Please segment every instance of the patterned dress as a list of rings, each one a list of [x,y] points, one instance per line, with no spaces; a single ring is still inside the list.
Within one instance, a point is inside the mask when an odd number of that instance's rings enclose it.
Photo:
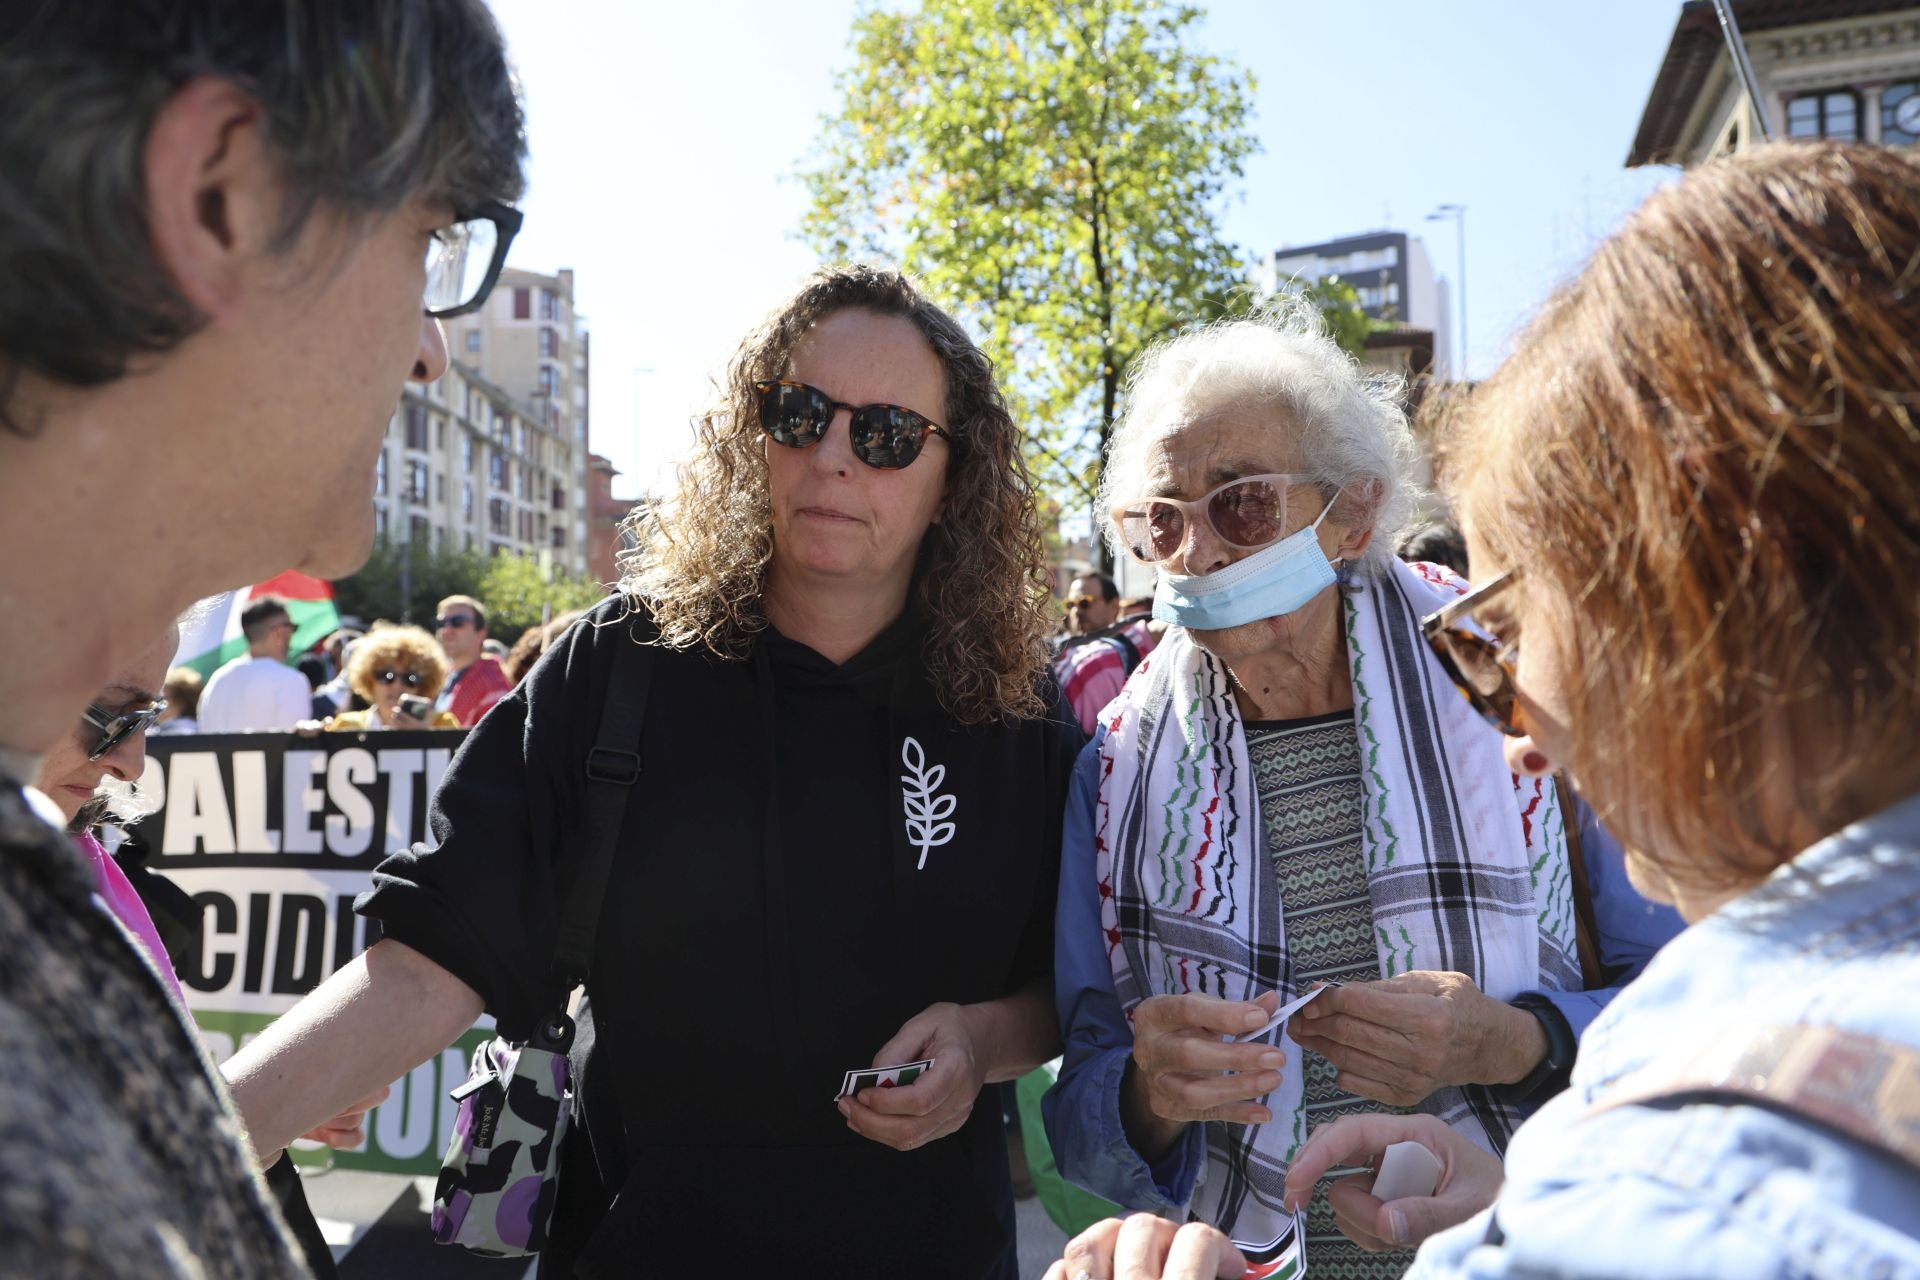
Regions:
[[[1301,719],[1247,723],[1247,744],[1266,838],[1280,892],[1287,946],[1297,989],[1304,991],[1317,981],[1361,982],[1378,979],[1380,970],[1362,848],[1362,765],[1352,711]],[[1323,1195],[1315,1197],[1308,1212],[1307,1258],[1311,1280],[1381,1280],[1400,1277],[1414,1260],[1413,1251],[1369,1254],[1341,1235]],[[1336,1069],[1320,1055],[1308,1053],[1304,1065],[1304,1109],[1308,1132],[1349,1113],[1405,1112],[1343,1091],[1335,1085]]]

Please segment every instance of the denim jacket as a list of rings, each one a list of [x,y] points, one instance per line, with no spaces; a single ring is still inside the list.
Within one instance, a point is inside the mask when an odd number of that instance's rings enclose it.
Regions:
[[[1813,846],[1758,887],[1696,924],[1662,950],[1641,978],[1596,1020],[1584,1037],[1570,1087],[1523,1126],[1508,1148],[1505,1183],[1494,1209],[1426,1243],[1409,1279],[1573,1277],[1886,1280],[1920,1278],[1920,1170],[1795,1114],[1720,1099],[1590,1110],[1617,1080],[1651,1063],[1693,1053],[1717,1038],[1764,1025],[1803,1023],[1852,1030],[1920,1049],[1920,796],[1912,797]]]

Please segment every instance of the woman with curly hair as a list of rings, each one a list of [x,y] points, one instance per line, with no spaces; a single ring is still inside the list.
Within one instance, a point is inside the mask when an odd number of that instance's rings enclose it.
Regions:
[[[361,909],[381,922],[385,938],[239,1057],[234,1089],[264,1147],[287,1140],[364,1081],[391,1079],[448,1043],[485,1007],[507,1036],[526,1036],[554,1008],[557,919],[585,843],[586,761],[618,673],[650,662],[639,762],[601,904],[577,1059],[585,1142],[569,1140],[542,1274],[623,1275],[643,1255],[661,1275],[710,1271],[715,1241],[795,1275],[1013,1276],[1012,1203],[998,1107],[974,1107],[984,1083],[1014,1078],[1058,1051],[1048,987],[1060,817],[1079,733],[1046,682],[1047,593],[1034,498],[990,363],[957,325],[896,273],[854,266],[819,273],[741,344],[674,496],[638,517],[621,593],[573,626],[464,744],[433,803],[431,841],[388,860]],[[845,1088],[851,1069],[932,1061],[897,1087]]]
[[[326,731],[358,731],[388,729],[456,729],[462,726],[448,711],[432,711],[430,704],[446,681],[448,664],[444,653],[435,638],[419,627],[376,623],[373,629],[353,647],[345,675],[351,690],[370,704],[366,709],[340,712],[326,719],[321,726]],[[428,706],[407,702],[408,697],[424,701]]]

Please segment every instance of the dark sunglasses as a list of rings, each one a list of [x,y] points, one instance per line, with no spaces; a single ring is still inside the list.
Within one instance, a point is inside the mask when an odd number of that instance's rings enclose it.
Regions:
[[[1065,607],[1069,609],[1092,607],[1096,602],[1095,598],[1090,595],[1079,595],[1081,596],[1068,597],[1064,602]]]
[[[389,685],[398,681],[403,683],[410,688],[418,687],[422,682],[423,678],[419,673],[411,671],[399,672],[389,669],[378,671],[375,677],[380,683]]]
[[[953,442],[953,435],[922,415],[904,407],[887,404],[856,406],[836,401],[815,386],[788,380],[764,380],[752,384],[759,399],[760,423],[766,434],[779,444],[797,449],[819,443],[840,408],[851,411],[849,430],[852,450],[862,463],[878,469],[900,469],[909,466],[920,453],[929,432]]]
[[[148,729],[167,709],[167,702],[162,697],[141,708],[131,708],[115,714],[91,703],[83,713],[83,722],[100,734],[89,750],[88,761],[96,761],[132,736]]]
[[[1518,723],[1517,692],[1510,663],[1511,647],[1502,645],[1467,623],[1472,611],[1518,580],[1518,571],[1509,571],[1423,619],[1422,631],[1447,675],[1481,716],[1507,736],[1522,737],[1526,732]]]
[[[436,629],[459,629],[475,625],[475,619],[473,615],[459,614],[434,618],[434,625]]]

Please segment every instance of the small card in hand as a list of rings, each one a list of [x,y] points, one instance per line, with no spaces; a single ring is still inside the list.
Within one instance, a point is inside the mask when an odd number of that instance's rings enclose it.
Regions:
[[[929,1059],[903,1064],[849,1070],[845,1073],[840,1091],[834,1101],[856,1094],[869,1087],[890,1088],[907,1086],[934,1065],[934,1060]]]

